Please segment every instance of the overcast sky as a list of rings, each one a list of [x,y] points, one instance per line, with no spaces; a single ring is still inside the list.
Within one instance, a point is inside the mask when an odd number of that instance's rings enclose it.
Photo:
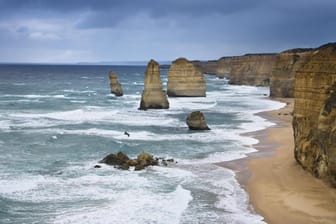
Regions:
[[[191,59],[215,59],[225,56],[261,52],[276,52],[295,47],[316,47],[324,43],[336,41],[336,0],[132,0],[0,0],[0,62],[45,62],[60,63],[114,61],[146,61],[152,58],[158,60],[172,60],[181,56]]]

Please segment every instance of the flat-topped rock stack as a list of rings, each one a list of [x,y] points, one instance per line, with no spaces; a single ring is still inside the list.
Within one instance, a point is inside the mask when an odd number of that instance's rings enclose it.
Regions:
[[[295,103],[293,117],[294,140],[295,146],[294,152],[296,160],[302,167],[310,172],[315,176],[320,178],[327,179],[332,185],[336,186],[336,43],[331,44],[327,44],[316,49],[311,57],[305,65],[296,72],[295,83]]]
[[[115,94],[115,96],[121,96],[123,95],[123,91],[120,82],[119,84],[118,76],[112,71],[110,71],[109,74],[110,83],[111,93]]]
[[[139,109],[141,110],[152,109],[167,109],[169,108],[169,104],[166,93],[163,89],[162,83],[160,75],[160,70],[159,65],[156,61],[152,60],[151,59],[147,66],[146,73],[145,71],[144,91],[143,91],[140,105]]]
[[[168,72],[168,77],[167,92],[168,96],[177,97],[206,97],[206,83],[202,72],[200,69],[193,65],[193,63],[184,58],[177,58],[172,64]]]

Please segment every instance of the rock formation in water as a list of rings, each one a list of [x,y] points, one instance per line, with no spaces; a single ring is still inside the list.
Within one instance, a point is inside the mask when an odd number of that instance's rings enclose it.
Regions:
[[[295,103],[293,117],[294,140],[295,144],[294,154],[297,161],[302,167],[310,172],[315,176],[320,178],[327,179],[332,185],[336,186],[336,43],[323,45],[316,50],[306,64],[296,72],[295,83]]]
[[[118,169],[127,170],[129,170],[130,167],[134,167],[134,170],[141,170],[149,166],[153,166],[160,165],[167,166],[168,164],[177,163],[172,159],[155,158],[154,156],[146,152],[142,152],[134,159],[129,158],[127,155],[122,152],[118,152],[117,154],[112,154],[112,153],[108,155],[101,160],[100,159],[99,163],[103,163],[108,165],[113,166]],[[95,165],[94,168],[101,168],[101,166],[99,165]]]
[[[141,110],[152,109],[167,109],[169,108],[169,104],[166,93],[163,89],[160,74],[160,70],[159,65],[156,61],[152,60],[148,63],[147,68],[145,74],[144,88],[139,109]]]
[[[277,55],[277,59],[271,74],[270,83],[270,97],[283,97],[294,98],[294,82],[296,71],[304,65],[311,56],[313,52],[313,49],[291,49],[293,50],[284,51]]]
[[[210,130],[210,129],[207,124],[205,118],[204,114],[199,111],[195,111],[191,113],[187,116],[186,122],[190,130]]]
[[[110,71],[109,74],[110,83],[111,93],[115,94],[115,96],[121,96],[123,95],[123,91],[120,83],[119,83],[117,75],[112,71]]]
[[[191,62],[184,58],[179,58],[173,62],[168,72],[168,79],[167,90],[168,96],[179,97],[206,97],[206,83],[202,71],[192,64]]]
[[[136,170],[141,170],[145,168],[146,167],[151,166],[158,165],[158,159],[154,158],[151,154],[145,152],[141,152],[137,157],[136,159],[131,159],[125,154],[121,152],[116,153],[118,154],[110,154],[108,155],[100,161],[98,162],[100,163],[104,163],[108,165],[114,166],[116,168],[124,170],[128,170],[129,168],[133,166]]]

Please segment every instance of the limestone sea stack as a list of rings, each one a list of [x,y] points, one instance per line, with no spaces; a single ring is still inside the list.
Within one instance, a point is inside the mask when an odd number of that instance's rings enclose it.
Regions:
[[[120,82],[119,84],[118,76],[112,71],[110,71],[109,74],[110,83],[111,93],[115,94],[115,96],[121,96],[123,95],[123,91]]]
[[[202,71],[191,63],[191,62],[184,58],[177,58],[172,64],[168,72],[168,77],[167,92],[168,96],[177,97],[206,97],[206,83]]]
[[[160,70],[159,65],[156,61],[152,60],[151,59],[147,66],[146,73],[145,71],[144,91],[143,91],[140,105],[139,109],[141,110],[152,109],[167,109],[169,108],[169,104],[166,93],[163,89],[160,74]]]
[[[195,111],[191,113],[187,116],[186,122],[190,130],[210,130],[210,129],[206,123],[205,117],[203,113],[199,111]]]
[[[336,43],[332,43],[320,47],[315,50],[312,56],[305,65],[296,72],[294,93],[295,95],[295,103],[293,115],[293,119],[294,141],[295,145],[294,154],[297,161],[302,167],[312,173],[314,176],[328,180],[334,186],[336,186]]]

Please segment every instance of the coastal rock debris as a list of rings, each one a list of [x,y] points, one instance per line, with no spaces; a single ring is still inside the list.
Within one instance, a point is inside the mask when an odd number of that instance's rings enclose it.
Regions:
[[[168,159],[166,160],[162,158],[156,158],[152,155],[146,152],[142,152],[138,155],[136,159],[130,159],[126,154],[122,152],[118,152],[117,154],[112,154],[112,153],[108,155],[98,162],[100,163],[104,163],[108,165],[114,166],[116,168],[124,170],[128,170],[130,167],[134,167],[134,170],[141,170],[149,166],[154,166],[162,164],[162,165],[167,166],[169,161],[171,163],[175,161],[172,159]]]

